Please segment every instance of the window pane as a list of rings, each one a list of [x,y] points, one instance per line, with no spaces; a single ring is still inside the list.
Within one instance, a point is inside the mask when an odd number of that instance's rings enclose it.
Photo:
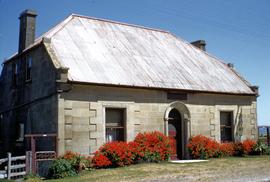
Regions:
[[[117,141],[124,141],[124,128],[106,128],[106,142]]]
[[[220,119],[221,125],[231,126],[232,122],[232,113],[230,112],[221,112],[220,115]]]
[[[232,141],[233,137],[232,139],[232,132],[233,126],[232,128],[233,118],[233,113],[231,112],[220,112],[220,127],[221,141]]]
[[[122,109],[118,109],[106,108],[106,125],[109,126],[123,126],[124,123],[123,119],[124,121],[123,113],[124,115],[124,110]]]
[[[221,128],[221,141],[232,141],[232,132],[231,128]]]
[[[32,61],[31,57],[29,57],[27,58],[26,73],[26,80],[30,80],[31,78],[31,73]]]
[[[114,141],[124,141],[124,109],[112,108],[107,108],[105,109],[106,129],[106,140],[107,142]]]

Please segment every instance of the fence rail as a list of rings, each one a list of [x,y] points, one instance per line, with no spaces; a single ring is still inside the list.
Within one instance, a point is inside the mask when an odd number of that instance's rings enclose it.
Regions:
[[[21,177],[26,175],[27,172],[26,171],[27,166],[26,163],[26,156],[18,156],[12,157],[10,152],[8,154],[7,158],[0,159],[0,165],[6,162],[7,163],[5,167],[3,168],[6,170],[1,170],[0,173],[2,178],[6,178],[8,179]]]

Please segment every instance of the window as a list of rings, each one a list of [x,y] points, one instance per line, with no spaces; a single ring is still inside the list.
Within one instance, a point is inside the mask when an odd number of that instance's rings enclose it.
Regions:
[[[18,69],[18,64],[16,63],[12,63],[12,85],[15,86],[17,85]]]
[[[106,135],[106,142],[117,141],[124,141],[125,137],[124,136],[124,111],[126,110],[122,109],[112,108],[107,108],[105,109]]]
[[[31,76],[33,75],[31,75],[32,63],[32,58],[30,57],[29,56],[26,60],[26,81],[27,81],[31,80]]]
[[[2,129],[4,128],[2,126],[3,114],[0,114],[0,143],[2,141],[3,137],[2,135],[3,133]]]
[[[232,141],[233,139],[233,131],[232,133],[233,126],[232,128],[233,120],[233,112],[220,112],[220,124],[221,140],[223,142],[228,141]]]
[[[17,129],[17,141],[22,142],[24,139],[24,124],[23,123],[19,123]]]

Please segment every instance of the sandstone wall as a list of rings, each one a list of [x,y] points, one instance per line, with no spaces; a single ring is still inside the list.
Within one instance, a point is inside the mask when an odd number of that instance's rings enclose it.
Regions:
[[[62,153],[66,150],[70,150],[86,154],[95,152],[105,141],[105,108],[109,107],[118,108],[124,108],[126,111],[126,141],[133,140],[138,132],[151,131],[157,130],[163,132],[165,131],[164,115],[166,110],[174,100],[168,100],[166,91],[142,89],[121,88],[109,87],[80,85],[74,84],[69,92],[61,94],[59,98],[58,128],[59,140],[59,152]],[[235,140],[241,140],[248,138],[257,138],[256,98],[251,96],[238,96],[211,94],[188,94],[188,99],[183,101],[191,112],[190,125],[190,135],[202,134],[220,140],[220,124],[219,111],[233,111],[235,128]]]

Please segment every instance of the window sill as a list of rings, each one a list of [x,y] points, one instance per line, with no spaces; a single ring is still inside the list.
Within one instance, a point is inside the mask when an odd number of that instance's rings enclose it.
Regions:
[[[24,138],[20,138],[15,141],[17,142],[23,142],[24,140]]]
[[[26,82],[24,83],[28,84],[32,83],[32,79],[29,79],[24,81]]]

